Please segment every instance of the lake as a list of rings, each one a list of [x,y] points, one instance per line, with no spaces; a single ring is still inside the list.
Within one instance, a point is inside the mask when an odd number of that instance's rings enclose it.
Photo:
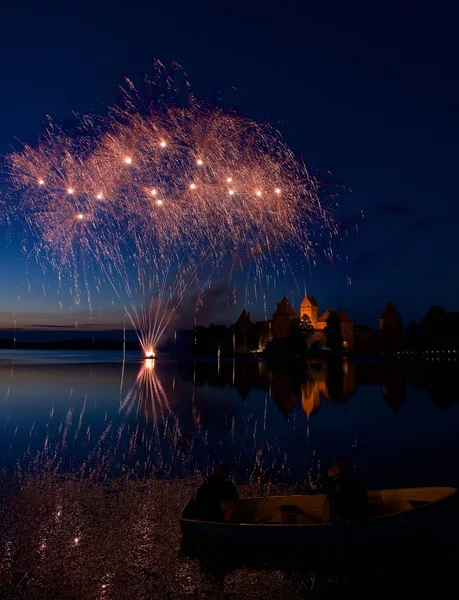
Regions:
[[[412,364],[345,361],[337,365],[313,363],[302,373],[260,362],[142,360],[138,353],[128,353],[123,363],[118,352],[93,352],[3,351],[0,356],[0,468],[10,472],[69,472],[92,478],[125,476],[140,478],[153,475],[159,478],[204,474],[216,461],[226,463],[238,484],[286,482],[310,490],[320,489],[322,475],[333,456],[344,456],[359,472],[369,487],[448,484],[458,485],[452,457],[459,456],[459,389],[456,364]]]
[[[420,363],[345,361],[329,364],[316,362],[301,368],[250,361],[143,360],[139,354],[110,352],[1,351],[0,358],[0,596],[4,598],[197,598],[270,598],[341,597],[340,574],[321,576],[321,567],[294,557],[258,556],[259,564],[253,565],[254,556],[239,556],[237,561],[222,564],[183,554],[177,517],[181,507],[214,463],[226,463],[243,495],[322,490],[329,462],[342,455],[356,470],[369,488],[433,485],[458,485],[459,427],[459,383],[457,363],[446,360]],[[371,549],[368,560],[347,558],[359,588],[377,598],[395,589],[442,594],[456,586],[453,566],[457,560],[457,517],[447,516],[448,541],[434,542],[416,552],[416,546]]]

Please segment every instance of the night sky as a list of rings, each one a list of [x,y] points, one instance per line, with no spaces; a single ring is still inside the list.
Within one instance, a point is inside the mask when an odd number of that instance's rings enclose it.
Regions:
[[[459,210],[457,186],[459,123],[459,87],[457,72],[459,55],[458,10],[453,2],[296,2],[125,2],[100,0],[91,2],[11,2],[2,7],[0,43],[0,154],[8,154],[15,138],[33,143],[47,114],[62,121],[76,112],[102,112],[114,99],[113,89],[127,76],[135,79],[143,72],[150,72],[152,59],[182,64],[198,96],[219,88],[239,110],[256,119],[267,118],[277,126],[297,154],[305,153],[306,161],[329,171],[352,192],[342,197],[339,217],[349,234],[337,247],[337,254],[350,257],[348,263],[319,256],[317,264],[306,277],[307,290],[323,308],[342,308],[357,322],[376,326],[378,317],[390,297],[407,321],[421,318],[431,304],[443,304],[447,310],[459,310],[459,280],[457,276],[459,238],[456,233]],[[72,307],[70,301],[58,310],[56,276],[26,263],[18,231],[3,227],[0,250],[0,328],[11,327],[15,318],[18,326],[89,324],[87,307]],[[122,322],[122,308],[111,305],[111,293],[103,293],[95,302],[92,328],[118,328]],[[242,293],[238,305],[228,308],[218,300],[210,310],[213,320],[230,322],[244,306]],[[285,291],[298,302],[301,296],[286,282],[268,296],[268,313]],[[247,307],[262,319],[262,303]]]

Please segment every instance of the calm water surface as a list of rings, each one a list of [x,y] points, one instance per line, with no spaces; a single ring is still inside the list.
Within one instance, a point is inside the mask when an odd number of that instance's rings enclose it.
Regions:
[[[459,413],[457,367],[349,362],[336,365],[311,364],[306,373],[295,373],[260,362],[204,362],[160,360],[144,362],[137,353],[128,354],[124,363],[117,352],[4,352],[0,354],[0,468],[10,472],[69,472],[98,479],[126,475],[137,478],[153,475],[160,478],[201,474],[216,462],[226,462],[239,484],[287,482],[311,491],[320,488],[325,467],[334,455],[344,455],[359,471],[369,487],[447,484],[458,485],[455,457],[459,456]]]
[[[408,597],[440,597],[457,594],[457,505],[440,516],[428,537],[413,541],[396,540],[387,547],[376,546],[346,553],[344,572],[342,561],[318,552],[307,556],[299,549],[265,549],[227,554],[221,547],[197,556],[184,551],[177,517],[182,506],[199,484],[202,476],[216,461],[227,463],[243,495],[321,490],[330,458],[340,454],[356,467],[368,486],[458,485],[459,427],[459,380],[455,365],[414,365],[348,362],[331,365],[311,364],[305,372],[257,362],[142,361],[138,354],[127,355],[124,364],[119,353],[25,352],[0,353],[0,597],[6,599],[42,600],[46,598],[92,600],[222,598],[283,600],[354,597],[388,598],[396,591]],[[343,587],[346,571],[352,586]]]

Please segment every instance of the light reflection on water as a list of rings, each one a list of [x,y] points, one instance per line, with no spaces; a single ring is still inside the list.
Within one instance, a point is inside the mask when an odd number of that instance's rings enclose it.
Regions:
[[[199,484],[202,473],[216,461],[227,463],[238,483],[241,496],[318,489],[331,457],[342,453],[358,468],[369,487],[429,484],[457,485],[459,383],[455,370],[370,363],[311,364],[306,372],[261,363],[137,361],[134,357],[122,364],[111,355],[103,362],[103,352],[94,362],[61,353],[57,362],[43,353],[0,360],[0,570],[0,597],[4,598],[75,598],[214,598],[321,598],[340,597],[342,575],[338,562],[329,564],[321,554],[308,556],[290,549],[239,552],[229,557],[215,547],[210,557],[189,555],[182,550],[177,514]],[[435,541],[412,546],[392,543],[389,548],[375,546],[345,559],[355,587],[376,597],[391,595],[394,589],[431,597],[458,588],[454,568],[457,563],[457,522],[447,513],[444,527],[435,524]]]
[[[456,484],[450,458],[459,450],[456,433],[459,422],[458,394],[455,372],[412,365],[365,363],[310,364],[306,373],[257,362],[174,362],[166,360],[139,361],[132,355],[124,364],[113,358],[116,353],[98,353],[95,362],[89,362],[92,353],[85,353],[77,363],[73,353],[60,353],[58,363],[45,352],[15,353],[13,361],[4,354],[0,360],[0,467],[9,472],[69,472],[98,479],[123,475],[139,479],[151,475],[162,478],[200,475],[216,462],[226,462],[239,484],[293,482],[299,489],[314,490],[321,486],[321,475],[333,456],[341,454],[357,467],[371,487],[424,484]]]

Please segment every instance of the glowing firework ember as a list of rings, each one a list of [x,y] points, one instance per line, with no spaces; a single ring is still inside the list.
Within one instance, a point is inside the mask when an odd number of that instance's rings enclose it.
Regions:
[[[94,117],[83,117],[77,134],[68,135],[53,123],[49,124],[37,147],[27,147],[9,157],[13,181],[20,191],[25,219],[42,241],[37,247],[57,264],[70,266],[76,282],[82,269],[94,264],[118,293],[120,282],[124,285],[132,304],[128,311],[145,353],[152,353],[190,284],[196,280],[203,263],[209,268],[207,279],[228,256],[233,263],[257,262],[256,273],[261,273],[263,265],[274,262],[292,248],[309,257],[315,249],[310,237],[311,227],[333,230],[333,222],[320,204],[317,182],[272,127],[190,97],[186,107],[156,99],[140,109],[141,98],[130,81],[123,91],[121,106],[114,107],[103,127]],[[134,286],[129,282],[135,271]]]

